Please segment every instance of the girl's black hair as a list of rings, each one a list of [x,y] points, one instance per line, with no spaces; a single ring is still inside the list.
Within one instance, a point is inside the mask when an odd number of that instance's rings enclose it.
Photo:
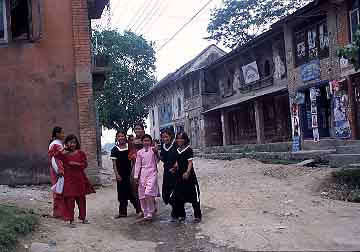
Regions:
[[[176,139],[180,138],[184,140],[186,142],[183,144],[187,145],[190,144],[190,139],[188,135],[186,134],[188,133],[182,132],[180,134],[179,132],[176,136]]]
[[[149,140],[153,141],[152,137],[150,136],[152,135],[146,134],[142,137],[142,141],[146,138],[151,139]]]
[[[65,139],[64,143],[66,144],[71,141],[74,140],[75,140],[76,144],[76,148],[74,149],[79,150],[80,148],[80,143],[78,139],[74,134],[69,134],[71,135],[68,135]]]
[[[50,142],[50,143],[54,140],[56,139],[56,135],[62,132],[64,130],[62,129],[64,128],[60,127],[57,126],[53,128],[52,132],[52,136]]]
[[[118,146],[119,144],[118,139],[117,141],[117,137],[119,134],[123,134],[125,136],[126,140],[127,143],[127,135],[125,131],[123,130],[118,130],[116,133],[115,141],[115,145]]]
[[[161,135],[166,134],[170,136],[170,138],[173,138],[174,136],[174,132],[172,130],[168,129],[164,129],[161,133]]]
[[[142,130],[145,130],[144,125],[141,123],[135,123],[134,126],[134,130],[137,126],[141,127]]]

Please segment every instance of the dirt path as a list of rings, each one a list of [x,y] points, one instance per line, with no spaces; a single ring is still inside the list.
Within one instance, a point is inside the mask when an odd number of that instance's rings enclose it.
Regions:
[[[37,232],[23,240],[22,244],[29,244],[34,241],[47,243],[51,240],[56,241],[58,252],[107,252],[130,251],[201,251],[290,250],[323,250],[360,250],[360,205],[320,198],[320,193],[315,190],[319,183],[329,172],[328,170],[296,168],[292,166],[284,166],[266,165],[253,160],[242,159],[234,161],[195,160],[197,174],[201,181],[202,203],[204,214],[204,222],[196,225],[191,223],[192,216],[186,224],[168,223],[169,209],[160,204],[158,219],[153,223],[146,225],[138,224],[133,211],[129,211],[131,215],[128,219],[115,220],[112,218],[116,212],[115,188],[111,187],[99,189],[97,194],[88,197],[88,214],[91,225],[78,225],[77,229],[70,229],[62,222],[49,218],[41,218],[41,224]],[[47,193],[34,189],[32,195],[22,198],[21,194],[28,191],[16,189],[2,194],[0,186],[0,201],[18,202],[21,206],[36,207],[36,213],[47,214],[51,205],[47,203]],[[33,197],[31,202],[28,197]],[[190,216],[192,211],[188,209]]]

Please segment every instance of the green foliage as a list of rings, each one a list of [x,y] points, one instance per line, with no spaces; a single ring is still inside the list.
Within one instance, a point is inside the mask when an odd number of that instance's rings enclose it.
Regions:
[[[135,122],[143,122],[147,115],[147,110],[144,104],[138,101],[150,88],[155,82],[154,71],[155,73],[155,52],[152,44],[148,42],[142,37],[130,32],[126,32],[122,34],[115,30],[105,30],[103,31],[95,31],[93,37],[93,44],[97,51],[97,53],[110,56],[110,71],[107,76],[104,89],[97,97],[97,101],[100,121],[105,128],[127,130],[132,127]]]
[[[218,43],[220,42],[227,47],[232,48],[243,45],[270,28],[270,25],[289,14],[295,10],[305,5],[310,0],[289,0],[291,1],[275,0],[224,0],[223,6],[213,10],[211,20],[208,26],[209,38],[216,41]]]
[[[24,235],[32,231],[37,222],[37,218],[32,214],[20,210],[14,206],[0,205],[0,252],[8,252],[13,251],[16,245],[17,241],[17,235]]]
[[[359,27],[356,32],[353,36],[353,41],[351,44],[344,47],[338,49],[338,56],[346,59],[353,65],[356,71],[358,71],[360,68],[360,57],[359,59],[360,53],[360,31]]]

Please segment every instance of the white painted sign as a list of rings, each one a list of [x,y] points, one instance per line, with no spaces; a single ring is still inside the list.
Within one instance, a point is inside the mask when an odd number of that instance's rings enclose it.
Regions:
[[[249,84],[256,81],[260,80],[260,78],[256,61],[255,61],[251,63],[242,67],[243,74],[244,76],[245,84]]]

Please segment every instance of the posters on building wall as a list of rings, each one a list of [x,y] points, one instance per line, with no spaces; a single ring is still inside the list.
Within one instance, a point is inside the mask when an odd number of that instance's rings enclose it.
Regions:
[[[320,61],[318,60],[313,60],[308,63],[301,66],[301,69],[300,67],[302,81],[305,82],[317,79],[321,78],[320,77]]]
[[[334,122],[335,134],[337,138],[350,138],[351,136],[351,129],[348,114],[349,103],[347,94],[343,87],[341,82],[337,81],[332,81],[331,83],[333,91],[334,91],[333,100],[333,104]]]
[[[311,88],[310,91],[311,112],[311,126],[313,130],[313,138],[315,142],[318,142],[319,140],[319,135],[318,126],[319,128],[318,121],[317,100],[317,98],[320,94],[320,90],[317,88]]]
[[[300,151],[301,145],[300,137],[301,135],[300,127],[299,114],[299,106],[296,101],[296,99],[290,99],[291,108],[291,112],[292,130],[292,136],[293,140],[292,149],[293,152]]]
[[[243,74],[245,82],[245,84],[249,84],[256,81],[260,80],[260,77],[256,61],[255,61],[251,63],[242,67]]]

